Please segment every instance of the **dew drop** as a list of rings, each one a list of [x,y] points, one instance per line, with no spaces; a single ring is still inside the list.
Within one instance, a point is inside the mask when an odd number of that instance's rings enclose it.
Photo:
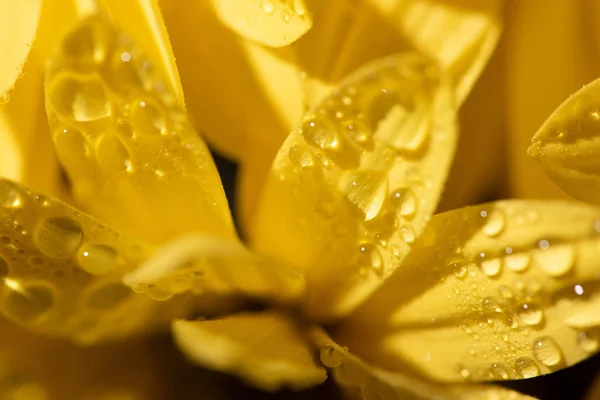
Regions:
[[[40,251],[52,258],[59,259],[68,257],[75,253],[79,248],[83,240],[83,229],[80,223],[68,217],[57,217],[44,220],[37,230],[35,237],[37,245]]]
[[[83,67],[90,67],[102,63],[105,59],[108,53],[111,42],[111,33],[99,18],[89,20],[78,29],[69,34],[62,43],[62,50],[64,54],[74,62],[76,66]]]
[[[512,271],[517,272],[521,272],[527,269],[530,264],[531,258],[528,254],[524,253],[519,254],[512,254],[508,255],[504,258],[504,262],[507,268]]]
[[[50,311],[54,305],[55,295],[53,290],[46,286],[39,285],[23,286],[19,283],[15,281],[6,279],[5,284],[9,290],[5,295],[4,300],[4,310],[6,314],[17,320],[25,322],[32,322]]]
[[[532,351],[535,358],[540,362],[545,365],[549,367],[557,366],[562,360],[562,355],[560,350],[556,344],[551,338],[547,337],[543,337],[537,339],[534,341]]]
[[[80,265],[84,270],[93,275],[102,275],[108,273],[116,267],[118,258],[118,252],[112,247],[100,244],[88,244],[90,245],[85,245],[79,250],[78,261]]]
[[[403,240],[408,244],[414,243],[416,239],[415,233],[411,225],[405,225],[400,228],[400,232]]]
[[[313,159],[308,151],[303,151],[299,146],[295,145],[290,148],[289,153],[290,160],[297,166],[301,168],[308,168],[313,166]]]
[[[315,211],[320,218],[325,219],[330,219],[334,217],[336,213],[338,206],[335,196],[331,192],[324,189],[319,192],[317,200],[315,207]]]
[[[275,11],[275,5],[272,0],[261,0],[262,10],[268,15],[272,15]]]
[[[471,377],[471,373],[466,367],[462,366],[460,366],[459,369],[459,373],[462,378],[466,380],[470,378]]]
[[[481,262],[481,268],[485,275],[492,277],[498,276],[500,274],[502,267],[502,263],[500,259],[499,258],[496,258],[492,259],[488,259]]]
[[[495,210],[487,219],[486,223],[482,230],[484,234],[491,237],[495,237],[499,235],[504,230],[505,226],[505,217],[503,212],[499,210]]]
[[[340,147],[340,140],[335,127],[331,126],[321,119],[314,119],[310,119],[304,122],[302,126],[302,132],[307,142],[312,145],[321,149],[334,149]]]
[[[320,360],[326,367],[331,368],[335,368],[339,366],[344,360],[347,354],[345,350],[333,344],[327,344],[320,350]]]
[[[575,252],[574,248],[568,245],[564,245],[562,246],[555,246],[546,250],[536,251],[534,254],[534,259],[539,266],[549,275],[556,277],[566,274],[573,267],[575,260]]]
[[[94,290],[87,298],[87,304],[91,309],[101,311],[106,311],[117,307],[133,293],[130,288],[120,283],[110,283]]]
[[[104,133],[98,140],[95,147],[95,152],[99,165],[103,168],[113,170],[125,170],[130,164],[130,154],[127,148],[121,140],[115,135],[111,133]]]
[[[516,371],[521,377],[526,379],[538,376],[540,371],[535,362],[535,361],[528,357],[519,357],[515,362],[514,366]]]
[[[583,295],[584,291],[583,287],[579,284],[574,286],[574,292],[579,296]]]
[[[594,332],[582,332],[584,331],[578,333],[577,338],[577,345],[584,351],[589,353],[593,353],[597,351],[600,346],[599,340],[597,334]]]
[[[2,207],[9,208],[16,208],[22,206],[22,200],[19,191],[18,187],[14,184],[8,181],[4,180],[0,180],[0,200]]]
[[[164,112],[160,106],[149,100],[143,100],[135,103],[133,109],[133,121],[136,132],[139,132],[144,135],[159,135],[167,133],[167,119]]]
[[[86,157],[90,152],[89,147],[83,134],[80,130],[73,128],[64,128],[57,130],[54,134],[54,141],[57,151],[63,162],[76,161]]]
[[[405,188],[401,188],[393,191],[390,197],[391,202],[395,205],[397,210],[399,214],[406,219],[411,219],[415,214],[417,207],[417,200],[412,190]]]
[[[483,309],[489,313],[500,314],[498,313],[503,313],[504,311],[497,300],[495,298],[491,297],[487,297],[483,299],[482,303]]]
[[[57,78],[57,79],[50,88],[48,96],[50,104],[55,111],[65,120],[72,120],[85,122],[97,120],[111,116],[111,106],[104,86],[99,78],[81,78],[74,75],[64,74]]]
[[[542,322],[543,318],[543,309],[538,304],[534,303],[528,303],[526,304],[521,304],[517,309],[517,313],[519,318],[524,325],[534,326],[538,325]]]
[[[364,267],[369,267],[377,276],[382,276],[384,272],[384,262],[381,253],[377,247],[377,246],[367,243],[360,245],[359,248],[359,266]]]
[[[498,363],[494,363],[492,366],[491,371],[493,377],[497,380],[508,380],[509,378],[509,374],[507,370],[503,365]]]
[[[382,171],[368,170],[351,172],[345,173],[340,180],[339,187],[351,204],[358,210],[365,221],[371,220],[378,215],[384,203],[387,192],[387,180],[385,175]]]
[[[455,262],[450,264],[449,263],[449,268],[454,271],[454,275],[459,279],[465,279],[468,274],[468,265],[464,263],[460,262]]]

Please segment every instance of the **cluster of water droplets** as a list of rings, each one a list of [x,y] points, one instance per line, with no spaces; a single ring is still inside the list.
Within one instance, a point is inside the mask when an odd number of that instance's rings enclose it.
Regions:
[[[329,249],[339,249],[345,256],[344,265],[353,264],[359,275],[373,274],[380,278],[391,272],[389,265],[415,242],[426,219],[421,213],[427,214],[420,194],[432,185],[431,179],[420,170],[420,163],[427,155],[432,141],[442,141],[449,132],[448,127],[441,127],[436,115],[435,104],[440,77],[436,67],[425,60],[413,54],[404,56],[403,62],[388,60],[375,71],[360,75],[329,96],[307,115],[299,127],[288,152],[289,160],[296,173],[297,183],[290,184],[291,195],[300,201],[307,202],[306,187],[314,188],[314,208],[306,210],[313,215],[298,215],[300,220],[318,218],[320,232],[315,235]]]
[[[575,282],[558,291],[554,288],[549,291],[545,286],[544,281],[568,277],[578,263],[578,247],[597,239],[600,223],[596,220],[589,223],[589,235],[581,237],[574,243],[556,236],[550,237],[533,237],[529,244],[503,248],[499,251],[478,253],[469,258],[462,258],[462,246],[468,245],[462,240],[455,240],[451,232],[447,241],[457,257],[450,257],[445,271],[438,267],[436,273],[439,279],[448,286],[447,300],[452,302],[460,315],[467,315],[459,327],[472,338],[473,344],[470,352],[471,366],[489,362],[488,367],[468,368],[461,364],[456,367],[456,373],[465,379],[498,380],[528,378],[536,376],[544,371],[557,369],[566,363],[563,352],[556,341],[542,332],[548,322],[545,310],[554,308],[559,304],[584,304],[584,297],[590,298],[598,292],[598,283],[587,280],[583,282]],[[529,227],[533,231],[543,217],[534,208],[522,207],[515,208],[498,206],[471,211],[460,219],[443,221],[453,225],[459,222],[466,226],[476,226],[482,243],[492,243],[498,238],[505,243],[511,240],[501,240],[502,234],[511,235],[511,228]],[[585,331],[574,325],[571,339],[583,353],[590,354],[596,352],[600,344],[598,336],[600,327],[593,326]],[[513,276],[509,281],[504,278],[507,273]],[[552,323],[556,323],[556,316],[552,315]],[[488,343],[496,343],[491,349]],[[535,278],[541,273],[543,278]]]
[[[93,340],[99,335],[119,334],[132,329],[136,318],[127,317],[130,307],[141,305],[131,298],[133,292],[119,281],[123,272],[133,268],[148,255],[148,249],[112,231],[100,223],[61,203],[32,192],[10,181],[0,180],[0,276],[2,283],[0,290],[0,306],[3,314],[15,321],[44,331],[68,335],[80,340]]]

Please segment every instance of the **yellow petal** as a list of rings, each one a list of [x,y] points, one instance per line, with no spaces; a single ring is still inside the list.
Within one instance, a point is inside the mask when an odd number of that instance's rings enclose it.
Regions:
[[[363,360],[353,352],[340,346],[318,331],[314,336],[319,348],[322,363],[331,369],[336,382],[352,396],[350,398],[390,400],[400,399],[405,400],[426,400],[438,398],[448,400],[534,400],[530,397],[495,385],[462,385],[458,384],[448,385],[438,384],[400,373],[393,373],[377,367]]]
[[[53,200],[8,180],[0,180],[0,267],[2,283],[0,287],[0,306],[2,313],[13,321],[41,332],[70,337],[80,342],[91,342],[99,339],[125,335],[150,327],[150,323],[165,321],[170,314],[160,315],[162,306],[143,296],[138,296],[120,281],[124,273],[131,270],[148,257],[152,248],[123,236],[105,225],[57,200]],[[177,313],[177,306],[172,306],[172,311]]]
[[[413,46],[434,59],[451,72],[456,86],[457,103],[461,104],[468,95],[491,55],[500,37],[501,27],[502,2],[498,0],[457,0],[443,1],[415,0],[407,2],[403,0],[369,0],[378,11],[405,36]]]
[[[535,0],[524,2],[515,2],[510,8],[509,26],[506,30],[506,74],[505,101],[507,113],[508,148],[511,167],[509,171],[512,197],[545,198],[567,198],[560,189],[526,153],[532,136],[548,117],[564,99],[598,76],[596,53],[590,50],[594,45],[593,34],[589,35],[585,32],[595,32],[595,25],[593,19],[595,3],[584,3],[565,0]],[[542,7],[545,11],[539,12]]]
[[[596,352],[600,344],[598,317],[589,317],[589,304],[599,304],[600,210],[579,203],[558,201],[503,201],[439,214],[433,218],[427,232],[392,278],[357,311],[343,329],[343,342],[372,361],[392,370],[409,367],[434,379],[448,381],[465,380],[482,381],[529,378],[575,364]]]
[[[205,137],[217,150],[241,162],[256,144],[266,144],[277,149],[291,129],[290,119],[294,125],[300,117],[297,102],[301,99],[299,95],[295,95],[292,68],[279,55],[254,43],[249,43],[221,24],[208,1],[164,0],[161,4],[167,24],[183,85],[186,89],[186,105]],[[201,47],[189,37],[210,38]],[[281,104],[270,102],[281,100]]]
[[[306,6],[304,0],[262,0],[258,1],[250,0],[211,0],[216,12],[222,23],[242,36],[270,47],[281,47],[286,46],[295,41],[310,29],[312,24],[312,17]]]
[[[412,52],[378,61],[350,78],[318,106],[307,114],[302,122],[290,135],[278,153],[264,190],[251,239],[257,249],[306,270],[309,292],[306,306],[313,317],[324,318],[344,314],[353,308],[393,272],[396,259],[400,260],[409,252],[411,244],[420,235],[436,206],[453,153],[456,139],[452,93],[445,75],[439,73],[434,64]]]
[[[95,216],[126,232],[153,242],[160,242],[184,233],[207,232],[219,237],[235,237],[230,214],[218,174],[208,150],[191,125],[173,93],[169,91],[162,80],[160,68],[149,63],[138,46],[119,35],[112,26],[98,16],[86,20],[65,39],[62,49],[49,65],[46,80],[46,102],[49,120],[57,153],[72,182],[74,198],[79,205]]]
[[[0,68],[0,103],[5,103],[7,100],[8,92],[14,85],[24,67],[24,65],[34,40],[39,20],[42,0],[24,1],[0,0],[0,60],[2,60]]]
[[[177,68],[168,35],[158,2],[158,0],[98,0],[101,10],[105,11],[115,25],[121,28],[136,43],[145,51],[150,60],[163,71],[166,79],[163,84],[167,85],[169,91],[175,95],[180,105],[184,105],[183,94]]]
[[[262,389],[272,391],[287,387],[299,390],[320,384],[326,379],[326,371],[314,361],[311,349],[301,333],[297,331],[294,323],[283,316],[272,312],[267,312],[260,314],[237,314],[219,320],[203,321],[191,321],[179,320],[174,322],[172,327],[175,340],[180,349],[194,362],[205,367],[237,375],[249,383]]]
[[[157,298],[155,293],[164,298],[192,290],[195,294],[206,293],[239,293],[255,297],[273,297],[287,301],[298,298],[304,294],[305,283],[302,275],[284,264],[250,253],[238,242],[229,242],[201,235],[195,235],[180,238],[164,247],[143,265],[125,277],[125,282],[137,291],[148,291],[149,296]]]
[[[533,138],[532,145],[528,151],[530,155],[540,160],[545,171],[561,188],[574,197],[588,202],[600,204],[600,164],[598,160],[600,156],[600,138],[595,134],[600,126],[600,79],[598,79],[578,91],[559,106],[542,126]]]

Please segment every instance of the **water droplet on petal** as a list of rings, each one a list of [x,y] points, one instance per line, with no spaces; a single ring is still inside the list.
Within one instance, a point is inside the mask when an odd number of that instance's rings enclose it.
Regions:
[[[39,227],[35,236],[36,242],[40,251],[52,258],[59,259],[68,257],[75,253],[79,248],[83,240],[83,229],[78,222],[68,217],[56,217],[45,220]]]
[[[482,230],[484,234],[491,237],[495,237],[499,235],[504,230],[505,226],[505,218],[504,213],[500,210],[495,210],[488,218]]]
[[[508,255],[504,258],[504,262],[507,268],[512,271],[516,272],[520,272],[526,270],[530,264],[531,258],[528,254],[524,253],[518,254],[512,254]]]
[[[340,180],[340,189],[355,208],[360,211],[365,221],[371,220],[377,216],[382,208],[387,192],[387,181],[386,176],[382,171],[366,170],[346,173]]]
[[[9,208],[16,208],[22,206],[22,200],[19,191],[18,187],[14,184],[8,181],[4,180],[0,180],[0,203],[2,207]]]
[[[566,274],[573,267],[575,260],[575,252],[574,248],[568,245],[563,245],[561,246],[555,246],[546,250],[536,251],[534,254],[534,259],[539,266],[549,275],[557,277]]]
[[[535,361],[528,357],[519,357],[515,362],[514,366],[517,373],[522,377],[526,379],[538,376],[540,371],[535,362]]]
[[[275,12],[275,5],[273,1],[271,0],[261,0],[262,9],[266,14],[271,15]]]
[[[364,267],[369,267],[376,275],[381,276],[383,275],[385,265],[380,251],[377,246],[367,243],[360,245],[359,248],[359,266]]]
[[[525,324],[531,326],[539,325],[543,319],[543,309],[538,304],[534,303],[526,303],[520,305],[517,310],[518,315],[520,320]]]
[[[503,365],[498,363],[494,363],[492,366],[491,371],[493,378],[499,380],[508,380],[510,376],[509,375],[508,371]]]
[[[159,135],[167,133],[167,118],[161,106],[149,100],[143,100],[135,103],[133,107],[133,119],[136,132],[145,135]]]
[[[105,88],[101,81],[97,78],[83,78],[69,74],[64,74],[57,78],[49,90],[49,101],[54,110],[65,120],[85,121],[93,121],[111,116],[111,105],[108,99]]]
[[[115,135],[111,133],[105,133],[97,141],[95,149],[95,153],[99,164],[102,168],[114,170],[125,170],[130,164],[130,155],[129,151],[122,141]]]
[[[92,309],[100,311],[106,311],[117,307],[133,293],[130,288],[120,283],[115,283],[113,282],[95,289],[87,298],[87,304]]]
[[[500,259],[498,258],[493,258],[495,259],[490,259],[482,261],[481,264],[481,268],[485,275],[492,277],[498,276],[500,274],[502,267],[502,263]]]
[[[555,342],[551,338],[547,337],[543,337],[535,340],[533,344],[532,351],[535,358],[540,362],[545,365],[549,367],[553,367],[558,365],[562,360],[562,355],[560,350]]]
[[[416,211],[417,207],[417,200],[414,194],[411,189],[406,188],[402,188],[394,190],[390,197],[392,204],[395,204],[397,211],[400,215],[406,219],[411,219],[414,215]]]
[[[116,267],[118,254],[116,250],[112,247],[100,244],[93,244],[89,245],[86,245],[81,248],[79,252],[79,263],[83,269],[93,275],[102,275],[108,273]]]
[[[39,285],[23,286],[18,282],[10,280],[4,280],[8,290],[4,297],[3,308],[7,315],[20,321],[27,322],[32,322],[41,317],[52,309],[55,299],[55,294],[53,290],[46,286]]]
[[[400,232],[403,240],[408,244],[414,243],[416,239],[415,233],[411,225],[405,225],[400,228]]]
[[[313,164],[313,159],[309,152],[302,150],[299,146],[295,145],[290,148],[289,153],[290,160],[297,166],[301,168],[310,168]]]
[[[584,351],[589,353],[593,353],[597,351],[600,346],[598,335],[594,332],[582,332],[584,331],[578,333],[577,338],[577,345]]]

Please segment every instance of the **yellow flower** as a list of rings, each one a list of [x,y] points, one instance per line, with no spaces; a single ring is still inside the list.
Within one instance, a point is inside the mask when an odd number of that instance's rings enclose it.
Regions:
[[[179,13],[183,19],[169,25],[182,67],[188,104],[215,144],[254,170],[245,183],[256,183],[262,199],[247,208],[248,248],[238,240],[222,188],[209,152],[188,119],[176,67],[157,2],[136,0],[46,1],[41,13],[36,42],[24,77],[17,82],[7,105],[1,109],[2,137],[11,140],[3,173],[13,179],[0,180],[0,235],[1,308],[6,317],[37,332],[68,338],[81,344],[134,336],[170,325],[178,346],[197,364],[234,374],[265,390],[309,388],[326,380],[328,368],[341,386],[364,399],[413,398],[516,399],[528,396],[481,382],[528,378],[572,365],[598,350],[596,293],[600,210],[575,202],[510,200],[463,208],[434,216],[458,140],[457,112],[492,51],[498,35],[498,2],[372,1],[349,7],[343,2],[206,1],[182,9],[165,3],[165,14]],[[33,1],[26,6],[0,3],[17,25],[3,24],[0,38],[15,37],[15,47],[1,41],[0,53],[11,62],[2,66],[2,94],[14,84],[36,30],[40,4]],[[44,62],[44,97],[50,130],[45,136],[36,134],[35,113]],[[34,149],[50,138],[71,185],[67,192],[55,178],[57,165],[52,152],[38,158]],[[70,200],[86,213],[27,188],[24,183]],[[239,299],[258,299],[264,311],[254,311]],[[273,143],[286,130],[293,131],[276,150]],[[210,320],[185,319],[192,314],[220,316]],[[256,89],[264,92],[264,97],[247,98]],[[260,181],[264,168],[270,168],[263,187]]]

